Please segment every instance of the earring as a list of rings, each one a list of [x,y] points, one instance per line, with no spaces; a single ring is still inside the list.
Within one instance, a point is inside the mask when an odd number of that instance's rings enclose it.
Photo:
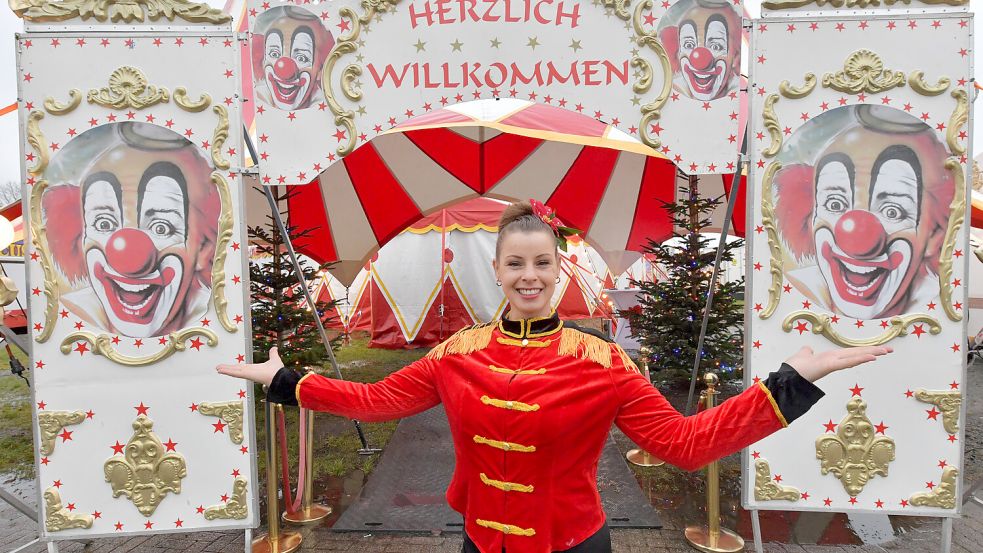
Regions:
[[[559,284],[561,280],[559,276],[557,276],[556,279],[556,284]]]
[[[502,282],[500,280],[496,280],[496,286],[500,287],[502,286]]]

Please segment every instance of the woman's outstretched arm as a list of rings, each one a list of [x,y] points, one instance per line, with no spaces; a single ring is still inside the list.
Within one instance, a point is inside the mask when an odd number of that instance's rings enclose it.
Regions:
[[[780,369],[764,380],[713,408],[685,418],[640,374],[614,366],[611,373],[621,403],[615,422],[639,446],[654,455],[686,470],[695,470],[714,460],[738,451],[784,427],[803,414],[823,396],[823,392],[811,383],[832,372],[868,362],[891,351],[890,347],[865,347],[834,350],[816,354],[806,346],[787,360]]]
[[[370,422],[389,420],[406,417],[423,411],[439,404],[440,400],[433,372],[434,360],[423,358],[391,374],[378,383],[366,384],[328,378],[312,373],[302,376],[284,366],[275,347],[270,350],[270,359],[263,363],[230,365],[222,363],[216,367],[217,373],[243,378],[268,386],[268,397],[271,402],[300,406],[319,411],[323,411]]]

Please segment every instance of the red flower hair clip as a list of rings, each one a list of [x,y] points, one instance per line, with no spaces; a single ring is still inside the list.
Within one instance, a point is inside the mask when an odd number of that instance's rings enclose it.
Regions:
[[[536,200],[530,199],[529,202],[535,215],[541,219],[544,223],[550,227],[556,239],[558,247],[565,252],[567,251],[568,237],[575,236],[582,232],[578,229],[566,226],[556,215],[555,210]]]

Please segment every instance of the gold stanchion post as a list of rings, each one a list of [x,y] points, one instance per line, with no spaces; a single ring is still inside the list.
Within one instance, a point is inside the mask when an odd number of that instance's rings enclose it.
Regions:
[[[637,466],[648,467],[655,467],[664,465],[665,461],[657,458],[642,449],[636,448],[628,451],[626,455],[627,461]],[[649,366],[649,358],[651,351],[648,347],[642,346],[639,351],[642,357],[643,372],[646,379],[651,382]]]
[[[707,467],[707,498],[708,524],[701,526],[690,526],[685,529],[685,537],[689,544],[698,550],[709,553],[735,553],[744,550],[744,540],[736,533],[720,526],[719,491],[719,466],[718,461],[713,461]],[[704,382],[708,388],[701,395],[705,408],[711,409],[715,404],[716,387],[719,381],[717,375],[713,373],[707,373],[704,377]]]
[[[304,444],[305,448],[302,453],[305,457],[305,484],[303,490],[297,490],[302,494],[300,510],[295,511],[285,511],[282,516],[285,522],[304,525],[317,523],[331,514],[333,510],[327,506],[313,504],[313,444],[314,410],[300,408],[300,417],[307,417],[306,424],[306,439]]]
[[[276,439],[276,429],[275,416],[277,412],[282,412],[282,406],[267,401],[265,405],[266,425],[266,444],[267,462],[266,466],[267,486],[267,510],[268,532],[259,536],[252,541],[252,553],[290,553],[297,550],[301,546],[302,536],[296,532],[280,532],[280,513],[278,497],[278,487]]]

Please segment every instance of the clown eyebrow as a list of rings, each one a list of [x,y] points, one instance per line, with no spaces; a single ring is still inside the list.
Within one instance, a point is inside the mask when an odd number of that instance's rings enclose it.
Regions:
[[[723,15],[718,14],[714,14],[709,17],[706,22],[704,31],[705,37],[709,33],[709,29],[710,25],[714,22],[719,22],[723,25],[724,33],[724,38],[727,38],[730,32],[729,28],[727,26],[727,22]]]
[[[818,186],[818,179],[824,167],[828,164],[834,162],[839,162],[843,164],[847,171],[849,180],[853,187],[855,180],[855,168],[850,158],[843,153],[835,152],[823,157],[816,165],[815,174],[816,183]],[[850,193],[852,192],[844,188],[840,188],[843,192]],[[833,190],[837,187],[831,187]]]
[[[872,172],[871,193],[873,194],[880,172],[881,166],[888,161],[896,159],[904,162],[911,166],[915,175],[915,184],[916,194],[915,198],[916,204],[916,226],[920,221],[920,209],[923,185],[922,180],[922,171],[920,163],[916,154],[909,147],[901,145],[892,145],[885,149],[877,158],[872,168]]]
[[[82,207],[84,212],[86,208],[85,204],[87,191],[90,186],[96,182],[105,181],[113,188],[117,201],[117,210],[122,211],[122,195],[121,186],[115,175],[109,172],[103,171],[92,174],[84,181],[81,192],[82,196]],[[105,208],[111,206],[100,206],[95,209],[100,207]]]
[[[168,162],[156,162],[148,167],[141,178],[138,188],[137,208],[138,212],[142,212],[143,206],[143,201],[147,185],[151,179],[158,176],[162,176],[170,178],[176,182],[180,188],[183,200],[184,214],[184,236],[188,236],[188,225],[187,221],[188,205],[189,200],[188,196],[187,183],[181,170],[175,164]],[[152,208],[148,208],[148,213]]]

